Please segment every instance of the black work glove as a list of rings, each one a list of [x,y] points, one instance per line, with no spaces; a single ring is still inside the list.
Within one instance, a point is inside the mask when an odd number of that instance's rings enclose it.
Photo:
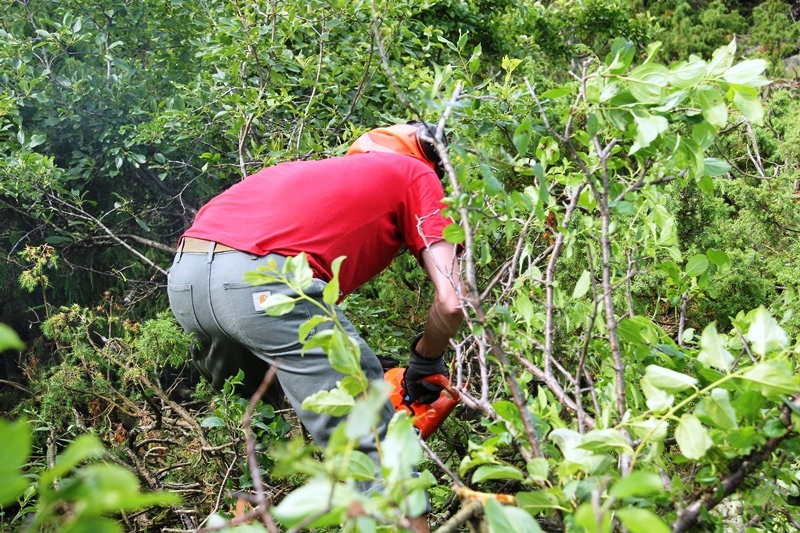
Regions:
[[[431,359],[425,358],[420,355],[416,352],[416,344],[421,339],[421,335],[412,340],[408,368],[404,371],[403,385],[411,402],[417,401],[423,404],[430,404],[439,398],[442,388],[436,385],[421,380],[426,377],[431,375],[442,374],[449,379],[449,372],[442,356]]]
[[[400,362],[390,356],[376,355],[379,361],[384,372],[384,373],[391,369],[398,367]]]

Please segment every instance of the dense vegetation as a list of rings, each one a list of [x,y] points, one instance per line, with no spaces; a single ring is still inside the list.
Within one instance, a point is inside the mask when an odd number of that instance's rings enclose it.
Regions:
[[[431,495],[433,527],[452,532],[482,521],[492,531],[793,531],[800,528],[800,385],[796,372],[800,341],[800,185],[798,7],[782,1],[506,0],[277,1],[15,0],[4,4],[0,21],[0,239],[0,324],[0,350],[4,349],[0,393],[0,519],[3,530],[114,531],[184,531],[255,520],[251,531],[344,526],[354,532],[407,526],[404,514],[420,512],[423,488]],[[387,492],[365,497],[353,484],[373,476],[371,463],[355,450],[386,390],[359,382],[358,354],[341,338],[318,339],[349,378],[340,389],[318,395],[307,407],[352,415],[324,451],[309,444],[292,413],[224,391],[214,391],[192,371],[188,339],[167,309],[164,287],[176,240],[205,200],[266,164],[341,155],[354,137],[373,126],[411,119],[442,121],[449,131],[447,193],[453,219],[446,238],[464,244],[465,325],[452,346],[452,381],[463,390],[461,405],[432,439],[420,444],[406,418],[397,418],[382,448]],[[399,256],[387,272],[344,301],[345,310],[377,352],[402,357],[424,319],[431,291],[412,257]],[[409,480],[405,466],[418,460],[425,473]],[[307,266],[300,260],[288,264],[302,281]]]

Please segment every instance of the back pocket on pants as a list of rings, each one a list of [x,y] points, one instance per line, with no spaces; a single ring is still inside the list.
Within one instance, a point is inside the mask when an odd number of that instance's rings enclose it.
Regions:
[[[168,297],[171,309],[181,327],[188,333],[191,333],[197,336],[197,340],[203,343],[208,342],[209,338],[199,323],[194,306],[192,294],[192,285],[188,284],[178,284],[168,283]]]

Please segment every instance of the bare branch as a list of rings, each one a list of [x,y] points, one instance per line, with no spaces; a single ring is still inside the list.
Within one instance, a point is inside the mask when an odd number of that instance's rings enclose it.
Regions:
[[[270,533],[278,533],[278,529],[272,517],[268,511],[269,506],[271,503],[265,493],[255,450],[255,442],[251,428],[252,417],[256,406],[269,387],[275,376],[277,367],[273,365],[269,369],[255,393],[251,397],[242,422],[246,440],[246,449],[248,465],[249,465],[254,488],[256,492],[256,510],[258,510],[258,516],[265,525]]]
[[[483,505],[478,501],[471,501],[460,510],[449,520],[436,529],[436,533],[456,533],[466,523],[474,519],[479,518],[483,515]]]
[[[113,240],[126,249],[135,255],[141,260],[166,277],[167,271],[157,265],[151,260],[136,250],[124,241],[121,237],[116,234],[96,217],[87,212],[79,205],[71,204],[62,200],[56,195],[52,194],[48,194],[49,199],[56,203],[63,206],[71,211],[80,218],[93,222],[95,224]]]
[[[683,533],[694,529],[702,511],[712,509],[727,497],[734,493],[750,474],[772,455],[785,440],[796,435],[791,418],[792,408],[787,405],[783,408],[780,419],[787,428],[786,433],[780,437],[770,437],[760,449],[754,451],[735,465],[721,481],[717,490],[709,492],[679,511],[676,519],[672,524],[672,533]],[[800,395],[795,395],[791,401],[795,409],[800,407]]]

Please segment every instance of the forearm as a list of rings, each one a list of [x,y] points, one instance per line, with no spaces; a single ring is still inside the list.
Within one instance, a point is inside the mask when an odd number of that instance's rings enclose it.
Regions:
[[[417,353],[424,357],[430,358],[440,356],[447,347],[451,338],[455,335],[463,320],[463,313],[460,308],[454,308],[436,298],[428,313],[428,319],[422,337],[416,346]]]

